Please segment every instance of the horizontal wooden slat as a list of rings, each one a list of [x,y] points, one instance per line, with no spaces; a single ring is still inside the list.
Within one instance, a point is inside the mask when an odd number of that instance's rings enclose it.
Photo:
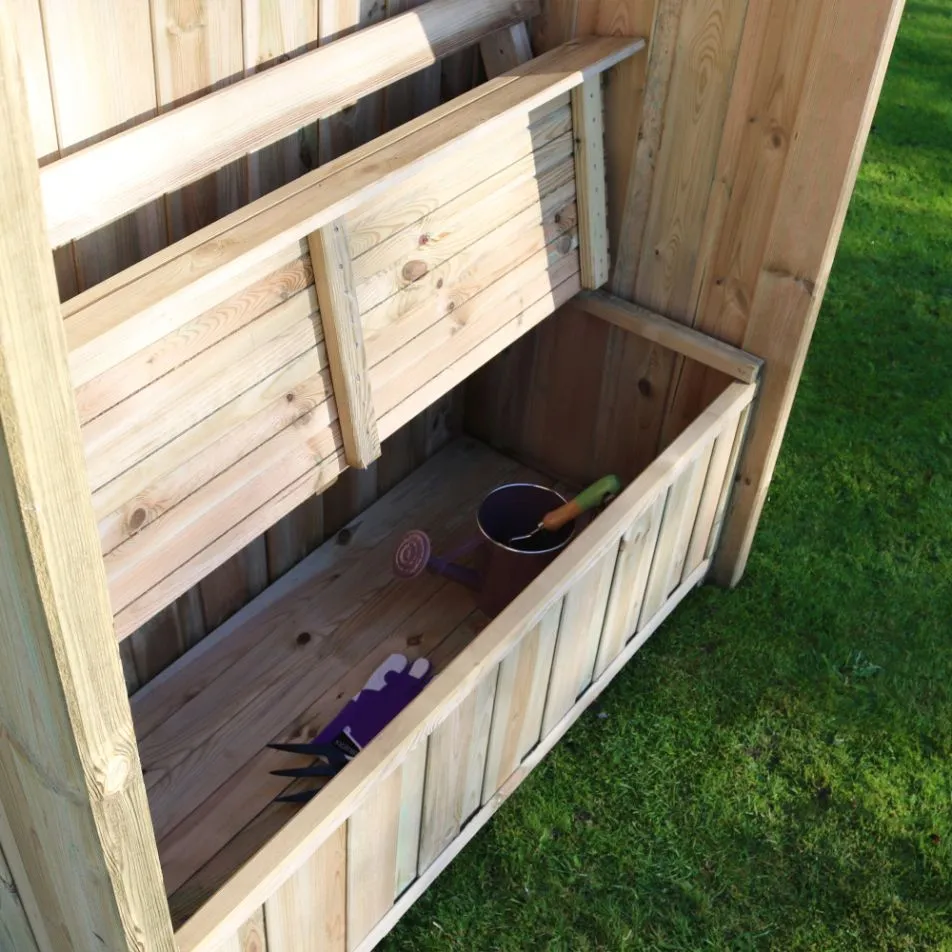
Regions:
[[[368,94],[427,67],[440,58],[479,41],[484,35],[537,13],[538,0],[435,0],[422,6],[242,80],[42,168],[41,187],[50,244],[55,247],[87,233],[165,193],[173,191],[227,165],[231,161],[274,142],[313,121],[329,116]]]
[[[607,293],[584,291],[578,298],[579,305],[591,314],[649,341],[657,343],[690,359],[709,366],[745,383],[752,383],[758,379],[763,363],[760,359],[740,349],[710,337],[688,326]]]
[[[170,334],[77,389],[75,395],[81,423],[85,424],[178,366],[200,354],[313,283],[309,256],[300,256],[299,246],[290,246],[279,255],[264,264],[267,272],[265,277],[248,285],[230,298],[196,317]]]
[[[203,311],[235,291],[250,267],[408,179],[441,159],[447,162],[440,174],[452,175],[455,159],[477,142],[493,138],[500,130],[530,122],[536,110],[643,47],[643,41],[614,38],[599,38],[574,42],[541,57],[368,144],[227,217],[161,255],[128,285],[120,275],[111,292],[72,312],[66,321],[72,379],[77,387],[168,334],[195,316],[194,301],[201,298]]]
[[[519,639],[604,555],[607,546],[616,546],[624,531],[686,467],[703,445],[715,440],[753,398],[754,387],[739,383],[732,385],[677,438],[601,515],[598,530],[581,534],[573,546],[531,583],[453,663],[429,688],[384,728],[367,751],[331,782],[320,798],[303,808],[175,934],[181,952],[211,952],[216,942],[243,921],[245,915],[263,902],[306,862],[379,782],[401,763],[407,752],[431,732],[445,711],[452,709],[474,690],[477,683],[511,651]],[[615,670],[614,664],[597,684],[599,690]],[[615,663],[626,657],[639,642],[636,638]],[[695,586],[708,566],[687,581]],[[597,692],[594,686],[583,700],[582,708]]]

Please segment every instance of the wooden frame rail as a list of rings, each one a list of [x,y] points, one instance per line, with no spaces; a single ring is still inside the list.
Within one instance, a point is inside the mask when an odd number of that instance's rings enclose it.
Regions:
[[[539,0],[434,0],[424,5],[240,81],[48,165],[41,170],[41,189],[49,241],[54,248],[92,231],[158,197],[193,182],[249,152],[268,145],[309,123],[329,116],[361,98],[429,66],[437,60],[483,40],[488,35],[539,13]]]
[[[693,328],[607,293],[582,291],[575,301],[587,312],[620,328],[721,372],[744,383],[755,383],[759,378],[763,364],[761,359],[741,349],[715,339]]]

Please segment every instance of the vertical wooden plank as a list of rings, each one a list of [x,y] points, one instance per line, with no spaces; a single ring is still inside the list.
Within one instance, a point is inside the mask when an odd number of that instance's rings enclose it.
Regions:
[[[776,463],[823,297],[902,13],[903,0],[838,0],[820,4],[820,20],[810,50],[807,77],[763,257],[751,294],[752,299],[742,345],[765,360],[765,375],[741,462],[741,471],[714,567],[714,577],[724,584],[737,584],[743,573]]]
[[[41,0],[52,92],[61,150],[67,152],[154,116],[157,107],[149,0],[129,0],[115,5],[93,0]],[[74,243],[78,288],[85,289],[165,246],[167,237],[163,202],[157,201]]]
[[[546,735],[566,714],[592,680],[618,549],[616,542],[567,593],[559,627],[542,725],[542,736]]]
[[[674,549],[667,584],[667,595],[671,594],[678,586],[685,575],[684,568],[694,528],[696,523],[704,486],[710,466],[713,444],[709,443],[701,453],[693,467],[692,477],[686,495],[678,533],[674,541]]]
[[[265,904],[265,917],[269,952],[344,952],[346,939],[346,881],[347,831],[344,823],[317,851]]]
[[[647,585],[653,555],[657,542],[666,497],[662,495],[635,521],[622,538],[617,559],[595,666],[595,678],[600,677],[622,651],[629,638],[635,633]]]
[[[8,742],[0,744],[0,801],[4,818],[4,850],[15,850],[51,947],[67,950],[103,947],[120,950],[143,947],[174,952],[172,932],[113,625],[100,546],[87,485],[80,429],[67,368],[67,353],[52,258],[45,234],[35,150],[19,66],[14,29],[6,8],[0,5],[0,167],[4,170],[0,191],[0,469],[0,681],[0,716]],[[63,856],[82,857],[82,863],[63,863]],[[36,380],[43,381],[41,400]]]
[[[238,944],[241,952],[269,952],[268,944],[265,929],[265,913],[263,907],[259,907],[255,912],[242,926],[238,931]]]
[[[487,76],[492,78],[506,72],[521,63],[525,63],[532,58],[531,41],[526,23],[519,23],[497,32],[483,39],[480,43],[480,51]]]
[[[363,98],[353,105],[319,123],[319,157],[322,164],[363,144],[381,133],[383,126],[384,97],[381,92]],[[383,0],[319,0],[319,43],[325,44],[383,19],[387,11]]]
[[[497,670],[495,668],[456,709],[436,728],[430,737],[427,754],[425,789],[418,870],[422,874],[459,833],[463,825],[480,804],[496,687]]]
[[[209,632],[216,628],[267,587],[268,579],[266,547],[264,537],[259,537],[242,551],[209,574],[199,585],[205,622]]]
[[[380,454],[380,443],[366,358],[361,317],[352,270],[350,249],[343,221],[337,221],[309,235],[308,240],[333,387],[347,463],[357,469],[366,469]]]
[[[528,632],[506,658],[500,663],[482,793],[482,802],[486,804],[539,741],[542,730],[542,719],[563,603],[561,599],[548,610],[541,620]]]
[[[391,85],[384,92],[386,107],[385,124],[387,131],[414,118],[439,105],[441,100],[441,64],[437,62],[412,76]],[[392,17],[408,11],[420,6],[430,0],[387,0],[387,16]]]
[[[420,743],[409,752],[401,770],[401,802],[397,849],[395,897],[400,895],[417,877],[423,810],[427,757],[427,743]]]
[[[201,94],[206,94],[241,77],[243,69],[241,0],[151,0],[157,100],[160,112],[173,108]],[[240,162],[168,196],[166,200],[170,240],[176,241],[238,208],[245,199],[244,163]]]
[[[11,871],[1,848],[0,851],[0,948],[12,952],[38,952],[38,948]]]
[[[402,790],[402,772],[399,767],[377,784],[348,820],[347,861],[347,952],[353,952],[392,905],[394,901]]]
[[[280,63],[318,45],[318,0],[241,0],[245,73],[250,74]],[[316,167],[318,163],[317,124],[312,122],[294,135],[249,155],[248,164],[250,196],[254,199],[279,187]]]
[[[723,495],[736,435],[736,425],[723,433],[715,440],[702,493],[700,498],[682,573],[682,579],[691,574],[706,558],[719,502]]]
[[[307,500],[269,530],[266,539],[269,581],[273,582],[289,571],[322,543],[324,536],[324,520],[323,497],[318,495]]]
[[[702,459],[696,457],[681,472],[668,490],[660,530],[655,548],[638,626],[639,630],[647,624],[662,607],[677,584],[671,582],[675,575],[679,578],[697,508],[697,501],[706,467],[706,459],[702,468]],[[690,508],[693,496],[694,508]]]
[[[575,160],[582,287],[589,289],[597,289],[608,282],[610,268],[606,189],[605,148],[601,76],[593,76],[572,91],[571,97],[575,146]]]

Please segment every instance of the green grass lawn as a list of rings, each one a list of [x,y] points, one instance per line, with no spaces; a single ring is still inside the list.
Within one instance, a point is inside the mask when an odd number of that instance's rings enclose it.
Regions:
[[[385,950],[650,950],[753,949],[885,950],[952,949],[952,0],[910,0],[784,449],[746,578],[735,593],[704,589],[681,608],[384,943]]]

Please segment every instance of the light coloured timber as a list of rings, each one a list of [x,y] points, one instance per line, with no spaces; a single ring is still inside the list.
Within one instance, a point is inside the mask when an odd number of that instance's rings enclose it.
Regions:
[[[879,97],[904,6],[902,0],[844,1],[823,5],[811,53],[811,63],[766,247],[754,287],[742,346],[763,356],[772,370],[759,395],[740,465],[741,473],[715,561],[715,578],[724,585],[736,585],[743,573],[777,461]]]
[[[263,265],[268,271],[260,281],[250,284],[228,299],[184,324],[174,332],[135,354],[106,373],[77,388],[75,394],[81,423],[85,424],[183,363],[197,356],[313,283],[309,256],[300,257],[297,246],[290,246],[278,256]]]
[[[587,78],[584,83],[572,90],[571,97],[575,143],[575,160],[578,189],[579,223],[581,251],[581,278],[584,289],[596,289],[609,282],[610,264],[606,182],[604,107],[600,74]]]
[[[398,827],[395,880],[395,897],[399,895],[416,879],[421,843],[428,750],[429,744],[420,743],[408,753],[401,772],[401,803]]]
[[[495,703],[492,712],[492,722],[481,801],[487,802],[539,741],[542,731],[542,720],[563,604],[556,601],[547,612],[524,636],[499,666]]]
[[[483,828],[490,819],[564,736],[586,710],[593,704],[614,678],[689,593],[702,582],[710,564],[705,562],[672,596],[640,634],[632,640],[599,679],[595,681],[558,724],[541,741],[506,782],[485,804],[456,839],[400,898],[354,952],[371,952],[438,877]]]
[[[367,350],[376,397],[382,407],[390,407],[390,399],[380,388],[406,371],[427,376],[435,368],[419,364],[419,355],[435,346],[432,337],[423,335],[437,324],[454,334],[466,324],[469,304],[481,294],[502,285],[491,293],[498,294],[505,288],[512,287],[517,270],[527,282],[536,273],[554,273],[559,263],[567,257],[577,255],[577,233],[575,226],[574,186],[570,182],[543,200],[542,207],[530,207],[455,256],[400,290],[363,315],[362,321],[367,335]]]
[[[497,31],[480,41],[480,53],[488,77],[492,78],[502,74],[515,67],[532,59],[533,53],[528,28],[524,22]]]
[[[582,579],[576,582],[567,592],[562,610],[542,724],[542,736],[546,735],[575,703],[577,699],[592,680],[613,576],[618,556],[618,544],[607,546],[605,552]]]
[[[250,386],[319,344],[323,336],[315,291],[310,287],[227,337],[196,359],[184,362],[152,384],[140,390],[84,426],[83,437],[90,484],[96,490],[237,397]]]
[[[337,409],[344,442],[345,456],[348,465],[364,470],[380,456],[380,441],[365,351],[364,335],[346,232],[342,221],[336,221],[312,233],[308,238]]]
[[[276,952],[346,952],[346,889],[347,833],[346,825],[342,825],[322,846],[308,862],[265,903],[265,915],[269,943]]]
[[[77,387],[169,333],[235,291],[251,267],[406,180],[412,174],[445,160],[451,164],[442,174],[451,174],[455,157],[509,125],[528,123],[536,110],[642,48],[643,41],[599,38],[572,44],[537,59],[384,136],[240,210],[181,243],[176,257],[174,249],[128,284],[118,283],[114,291],[71,313],[66,320],[72,378]]]
[[[333,454],[338,446],[332,405],[323,404],[255,447],[230,467],[212,476],[217,457],[213,443],[201,452],[201,458],[172,473],[164,483],[170,494],[153,493],[123,509],[129,515],[108,520],[109,541],[126,536],[106,557],[119,638],[130,632],[130,626],[186,590],[190,581],[199,581],[193,566],[217,566],[221,557],[238,539],[252,541],[256,525],[265,530],[275,516],[267,501],[273,500],[281,516],[293,499],[307,498],[307,485],[325,485],[340,472],[340,463]],[[458,362],[483,339],[494,336],[501,323],[526,320],[526,330],[574,292],[571,287],[560,290],[558,300],[552,297],[552,285],[559,289],[577,268],[577,255],[557,244],[554,252],[543,250],[494,283],[486,292],[454,310],[448,321],[432,326],[369,372],[375,401],[382,415],[437,379],[447,381],[472,364]],[[380,424],[381,437],[391,435],[402,423],[398,416]],[[175,458],[175,448],[156,454],[161,465]],[[429,402],[451,388],[428,387]],[[483,363],[495,351],[485,348],[477,350]],[[212,416],[201,424],[207,431],[218,425]],[[198,486],[199,475],[206,472],[212,477]],[[538,308],[529,316],[518,316],[530,306]],[[169,509],[165,503],[181,497],[180,504]],[[282,486],[290,486],[291,497],[282,496]],[[128,485],[136,473],[119,478]],[[128,534],[138,524],[139,532]]]
[[[606,546],[616,546],[624,531],[655,499],[660,491],[676,479],[704,445],[716,438],[754,396],[752,386],[738,383],[732,385],[602,513],[598,532],[581,533],[575,544],[524,590],[422,695],[384,728],[367,751],[332,781],[322,796],[303,808],[175,933],[180,952],[206,952],[282,885],[314,852],[388,774],[399,766],[407,754],[442,720],[441,713],[459,704],[492,668],[498,665],[532,626],[603,556]]]
[[[0,848],[0,946],[21,952],[38,952],[38,947],[10,867]]]
[[[395,898],[396,869],[402,789],[402,767],[398,767],[379,782],[348,819],[347,912],[347,950],[352,952],[391,907]]]
[[[49,242],[55,247],[87,233],[156,198],[214,172],[247,153],[270,144],[313,121],[326,116],[476,41],[488,31],[503,27],[532,13],[536,4],[528,0],[488,0],[475,5],[467,0],[436,0],[422,7],[245,79],[47,166],[40,175]]]
[[[752,383],[758,380],[763,364],[761,359],[738,348],[713,338],[686,325],[604,292],[584,292],[578,296],[578,304],[588,312],[620,328],[743,382]]]
[[[574,182],[570,135],[566,135],[521,160],[405,229],[355,259],[354,270],[361,313],[365,312],[398,291],[416,281],[533,205],[543,207],[543,199],[562,186]]]
[[[147,943],[158,952],[173,952],[174,944],[148,810],[119,656],[112,635],[111,611],[83,468],[79,426],[66,369],[66,352],[52,254],[43,230],[37,165],[12,23],[5,7],[0,10],[0,161],[4,173],[0,199],[0,524],[0,704],[0,794],[4,856],[14,853],[28,881],[31,906],[42,914],[42,935],[54,949],[136,949]],[[64,863],[63,856],[81,857],[81,863]]]

